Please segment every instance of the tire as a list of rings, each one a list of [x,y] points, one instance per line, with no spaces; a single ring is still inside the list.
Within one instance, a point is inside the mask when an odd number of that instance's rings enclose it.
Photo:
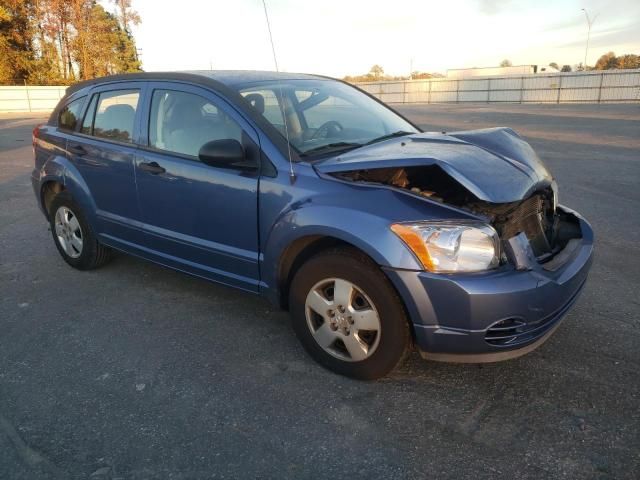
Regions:
[[[74,201],[69,192],[61,191],[52,201],[49,212],[50,228],[55,245],[65,262],[74,268],[81,270],[90,270],[100,267],[110,259],[111,250],[100,244],[90,226],[82,209]]]
[[[385,376],[404,361],[413,347],[409,324],[402,302],[389,281],[376,264],[359,251],[349,248],[339,248],[320,253],[304,263],[296,273],[290,286],[289,303],[294,331],[308,353],[323,366],[339,374],[363,380],[371,380]]]

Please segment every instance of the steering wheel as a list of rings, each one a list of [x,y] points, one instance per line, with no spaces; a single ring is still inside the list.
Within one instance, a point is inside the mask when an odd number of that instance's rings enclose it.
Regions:
[[[311,137],[312,140],[322,138],[329,138],[333,137],[345,129],[340,123],[334,120],[331,120],[324,123],[315,131]]]

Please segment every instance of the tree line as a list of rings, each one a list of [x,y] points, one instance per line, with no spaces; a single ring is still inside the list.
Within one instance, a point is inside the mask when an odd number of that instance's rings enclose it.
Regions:
[[[564,64],[561,68],[555,61],[548,64],[550,66],[562,72],[593,70],[626,69],[640,69],[640,55],[628,54],[616,56],[614,52],[608,52],[600,57],[593,67],[589,66],[585,67],[581,62],[573,66]],[[383,68],[377,64],[371,67],[368,73],[361,75],[350,75],[343,77],[343,80],[351,83],[381,81],[418,79],[441,78],[444,76],[438,73],[417,72],[412,72],[410,76],[394,76],[386,75]],[[504,59],[500,64],[500,67],[509,67],[514,64],[508,59]]]
[[[437,73],[430,73],[417,71],[411,72],[410,76],[394,76],[386,75],[383,68],[379,65],[373,65],[368,73],[362,75],[344,76],[343,80],[350,83],[378,81],[419,79],[442,78],[444,75]]]
[[[131,27],[140,23],[140,17],[131,5],[131,0],[111,0],[115,5],[115,13],[108,11],[95,0],[0,0],[0,84],[8,85],[25,83],[42,85],[65,84],[111,74],[140,71],[141,65]]]
[[[633,54],[627,54],[619,56],[616,56],[614,52],[608,52],[599,58],[594,67],[595,70],[622,69],[636,69],[640,68],[640,56]]]

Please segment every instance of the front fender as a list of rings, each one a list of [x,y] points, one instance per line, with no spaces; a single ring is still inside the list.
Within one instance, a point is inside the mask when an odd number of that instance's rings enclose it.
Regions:
[[[381,266],[407,270],[421,270],[417,260],[405,245],[389,228],[391,222],[386,218],[369,213],[340,206],[315,205],[311,203],[304,203],[297,208],[291,210],[280,217],[272,229],[265,245],[263,260],[262,279],[267,289],[273,292],[277,289],[279,268],[282,257],[288,246],[303,237],[314,236],[332,237],[350,244],[361,250]]]

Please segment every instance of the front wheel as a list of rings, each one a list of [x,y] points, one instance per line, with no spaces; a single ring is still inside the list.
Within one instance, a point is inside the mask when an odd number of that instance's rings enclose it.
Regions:
[[[290,307],[294,330],[305,348],[313,358],[326,367],[340,374],[361,379],[375,379],[384,376],[401,363],[410,351],[411,341],[409,326],[402,303],[389,281],[380,270],[369,258],[354,250],[345,248],[324,252],[312,258],[300,268],[293,279],[290,291]]]

